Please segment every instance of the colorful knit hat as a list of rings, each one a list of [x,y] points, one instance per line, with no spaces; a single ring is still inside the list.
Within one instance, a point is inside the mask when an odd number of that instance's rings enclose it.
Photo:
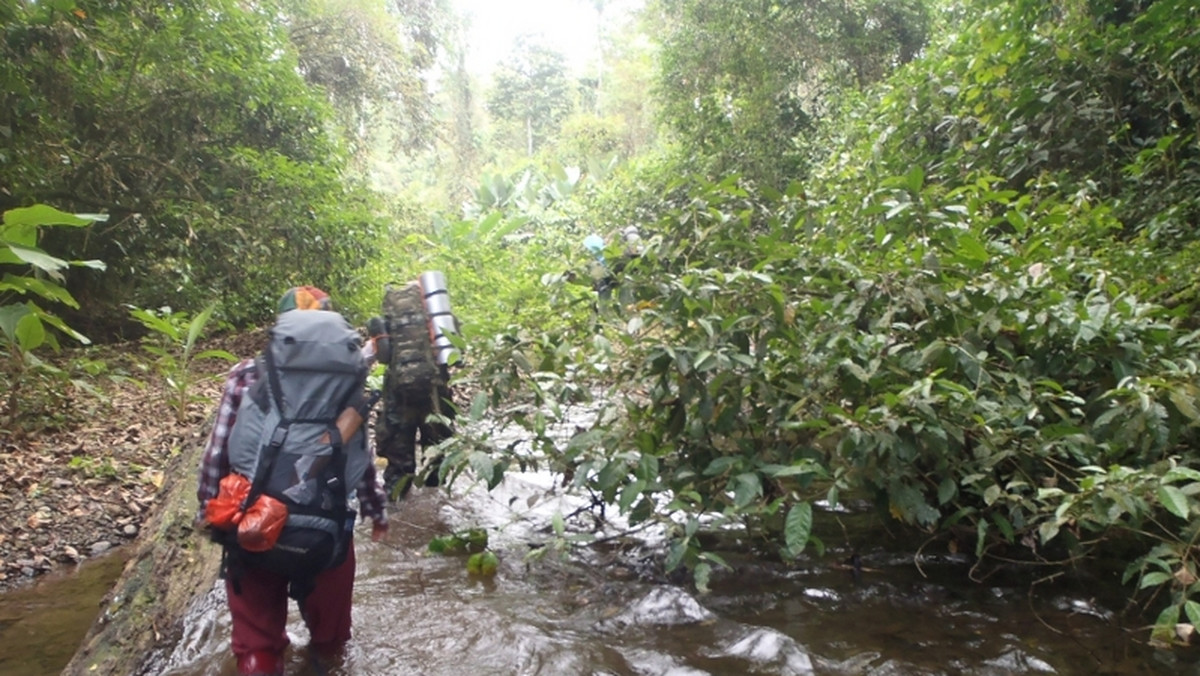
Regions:
[[[292,288],[285,292],[278,302],[278,310],[280,314],[293,310],[332,310],[332,304],[328,294],[315,286],[303,286]]]

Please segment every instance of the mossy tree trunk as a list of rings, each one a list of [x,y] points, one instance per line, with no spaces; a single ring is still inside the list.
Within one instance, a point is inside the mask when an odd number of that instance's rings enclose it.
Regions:
[[[102,603],[101,609],[77,651],[62,673],[66,675],[125,674],[131,675],[143,673],[149,660],[174,646],[183,632],[182,620],[190,602],[213,587],[218,571],[221,550],[196,529],[195,474],[203,448],[203,436],[191,441],[169,464],[158,510],[143,524],[140,536],[133,545],[134,551],[122,574]]]

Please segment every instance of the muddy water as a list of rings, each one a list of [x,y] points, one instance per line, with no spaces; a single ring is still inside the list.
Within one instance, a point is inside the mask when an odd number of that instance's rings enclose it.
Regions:
[[[125,560],[125,552],[119,550],[69,569],[55,572],[40,579],[32,586],[0,594],[0,675],[32,676],[58,674],[70,659],[96,615],[103,598],[120,572]]]
[[[293,608],[287,674],[388,675],[533,675],[588,674],[697,676],[705,674],[838,675],[966,674],[984,676],[1015,674],[1132,674],[1200,673],[1200,669],[1172,654],[1143,647],[1144,629],[1120,627],[1115,613],[1095,600],[1100,590],[1074,585],[1038,584],[1031,595],[1028,579],[969,582],[967,559],[953,555],[925,556],[918,568],[911,555],[892,552],[886,539],[873,535],[875,545],[859,545],[863,569],[860,576],[836,564],[851,552],[836,549],[789,567],[732,559],[736,573],[718,578],[711,593],[702,597],[687,587],[651,583],[600,552],[570,563],[551,556],[529,563],[530,543],[550,542],[549,514],[570,512],[575,502],[553,494],[549,478],[523,474],[492,493],[458,490],[452,497],[427,488],[399,504],[388,541],[376,545],[360,538],[354,638],[341,662],[332,666],[311,664],[304,648],[307,634]],[[235,672],[227,650],[228,622],[219,587],[192,607],[184,639],[170,652],[156,657],[151,674],[229,676]],[[463,558],[427,554],[430,537],[469,526],[486,526],[503,561],[494,579],[470,578]],[[636,550],[619,558],[627,562],[638,559]]]

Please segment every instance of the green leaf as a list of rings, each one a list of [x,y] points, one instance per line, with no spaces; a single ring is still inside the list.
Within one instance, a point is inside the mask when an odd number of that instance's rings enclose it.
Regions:
[[[670,546],[668,550],[668,554],[664,562],[664,567],[668,572],[672,571],[680,565],[688,551],[689,538],[674,541]]]
[[[226,350],[214,349],[200,352],[193,357],[194,360],[209,359],[221,359],[232,363],[239,361],[239,358]]]
[[[1184,603],[1184,611],[1190,622],[1192,624],[1197,627],[1200,627],[1200,604],[1193,600],[1189,600]]]
[[[808,502],[802,502],[792,506],[787,515],[784,529],[785,541],[788,552],[793,557],[799,555],[807,544],[811,533],[813,522],[812,505]]]
[[[914,165],[905,177],[905,182],[908,189],[914,194],[919,193],[924,184],[925,178],[924,168],[919,165]]]
[[[66,289],[50,281],[33,277],[22,277],[6,274],[0,282],[0,290],[12,290],[21,293],[33,293],[43,298],[64,304],[74,308],[79,308],[78,304]]]
[[[627,485],[621,491],[618,504],[621,513],[625,513],[646,487],[646,481],[639,479]]]
[[[693,576],[696,588],[702,594],[709,592],[709,583],[711,575],[711,565],[707,563],[697,563],[693,571]]]
[[[1170,574],[1163,572],[1156,571],[1145,574],[1139,582],[1139,589],[1143,589],[1160,585],[1170,581],[1172,579]]]
[[[472,421],[478,421],[482,419],[485,412],[487,411],[489,398],[487,392],[481,391],[476,393],[472,400],[469,411],[469,419]]]
[[[1180,606],[1173,604],[1165,608],[1156,619],[1154,627],[1151,633],[1151,638],[1165,643],[1172,643],[1176,641],[1175,626],[1179,622],[1180,610]]]
[[[187,337],[184,346],[185,353],[190,352],[196,341],[211,317],[216,308],[217,303],[211,303],[203,310],[195,316],[189,324]]]
[[[1170,485],[1161,485],[1158,490],[1158,498],[1163,507],[1176,516],[1186,520],[1188,517],[1189,507],[1187,498],[1183,492],[1177,487]]]
[[[70,265],[103,271],[107,269],[107,266],[102,260],[90,259],[88,260],[74,260],[70,261]]]
[[[180,341],[181,337],[177,328],[167,317],[161,317],[153,311],[139,308],[131,308],[130,315],[136,319],[144,326],[154,332],[162,336],[170,339],[172,343]]]
[[[702,560],[708,561],[721,567],[727,570],[732,570],[732,566],[727,563],[724,558],[714,552],[703,552],[699,554],[698,558]]]
[[[712,460],[702,473],[706,476],[716,476],[724,473],[735,465],[740,461],[740,457],[730,456],[722,456]]]
[[[1060,529],[1058,524],[1054,521],[1046,521],[1039,525],[1038,531],[1040,540],[1044,544],[1056,537]]]
[[[18,320],[16,327],[16,338],[22,350],[26,352],[32,351],[44,344],[46,337],[45,328],[40,318],[34,313],[30,312]]]
[[[75,215],[67,213],[46,205],[35,205],[30,207],[14,209],[4,212],[4,222],[6,226],[14,225],[21,226],[60,225],[78,227],[87,226],[94,222],[108,220],[106,215]]]
[[[46,312],[31,303],[29,308],[38,315],[43,322],[50,325],[84,345],[90,344],[90,340],[86,337],[67,325],[62,319],[55,315]]]
[[[938,490],[938,496],[939,504],[943,505],[953,499],[957,493],[957,486],[955,482],[952,478],[947,477],[940,482]]]
[[[20,321],[31,312],[29,307],[24,304],[10,304],[12,305],[0,306],[0,329],[9,340],[17,340],[17,327]]]
[[[493,479],[495,471],[495,464],[493,459],[486,453],[477,451],[470,454],[468,459],[471,467],[478,478],[490,484]]]
[[[1186,467],[1174,467],[1166,472],[1162,478],[1162,482],[1167,483],[1181,480],[1200,481],[1200,471]]]
[[[1168,392],[1168,397],[1180,413],[1193,422],[1200,421],[1200,411],[1198,411],[1191,394],[1180,389],[1176,388],[1171,388]]]
[[[48,273],[61,281],[62,277],[59,271],[70,266],[68,262],[50,255],[41,250],[34,247],[28,247],[11,242],[0,241],[0,244],[6,244],[14,255],[20,260]]]
[[[813,474],[823,472],[820,467],[810,461],[805,460],[799,463],[791,465],[764,465],[758,469],[764,475],[771,478],[779,478],[792,476]]]
[[[992,520],[999,530],[1007,542],[1012,543],[1014,540],[1014,529],[1010,521],[1002,514],[997,512],[992,514]]]
[[[762,494],[762,487],[760,478],[756,473],[748,472],[734,476],[734,502],[735,506],[742,508],[746,507]]]
[[[469,556],[466,563],[466,567],[469,574],[476,575],[480,574],[482,569],[482,560],[483,556],[482,553],[474,553]]]
[[[968,259],[982,263],[986,263],[990,259],[990,255],[987,250],[981,242],[973,236],[969,234],[962,234],[958,239],[957,244],[958,246],[957,253]]]

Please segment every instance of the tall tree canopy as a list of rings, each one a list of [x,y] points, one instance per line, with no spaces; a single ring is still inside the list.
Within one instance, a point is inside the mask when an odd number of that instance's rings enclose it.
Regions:
[[[512,131],[522,139],[526,153],[530,156],[554,135],[560,122],[572,108],[572,86],[567,76],[565,58],[562,54],[540,43],[530,36],[522,36],[517,42],[511,54],[501,64],[494,76],[494,85],[488,96],[487,108],[494,117],[507,122],[514,127]]]
[[[413,152],[431,145],[436,117],[423,73],[434,66],[441,42],[449,24],[445,0],[395,0],[390,7],[381,0],[307,0],[288,3],[289,38],[298,52],[298,64],[306,80],[326,92],[340,115],[355,155],[362,158],[371,152],[378,138],[391,138],[393,152]]]
[[[299,279],[341,288],[372,255],[382,224],[371,197],[347,179],[345,139],[356,135],[339,132],[330,102],[345,104],[343,119],[363,120],[364,101],[382,98],[406,111],[405,129],[418,130],[426,114],[415,72],[428,61],[379,29],[364,36],[375,2],[348,3],[335,26],[331,5],[297,11],[293,3],[243,3],[233,0],[193,3],[65,1],[49,3],[7,3],[0,50],[0,76],[6,84],[0,98],[0,182],[0,208],[44,202],[69,210],[108,212],[108,224],[85,233],[55,233],[49,245],[71,258],[98,258],[110,264],[103,278],[78,273],[68,281],[93,318],[123,303],[192,306],[215,293],[226,299],[224,311],[234,321],[262,315],[281,285]],[[314,35],[323,31],[343,53],[332,56]]]
[[[929,24],[928,10],[923,0],[787,0],[779,2],[708,2],[704,0],[658,0],[652,5],[653,21],[663,31],[658,94],[666,122],[688,148],[699,169],[716,176],[733,170],[770,184],[796,177],[805,162],[793,139],[811,130],[812,119],[824,110],[829,89],[861,87],[879,79],[896,66],[912,59],[925,42]]]

